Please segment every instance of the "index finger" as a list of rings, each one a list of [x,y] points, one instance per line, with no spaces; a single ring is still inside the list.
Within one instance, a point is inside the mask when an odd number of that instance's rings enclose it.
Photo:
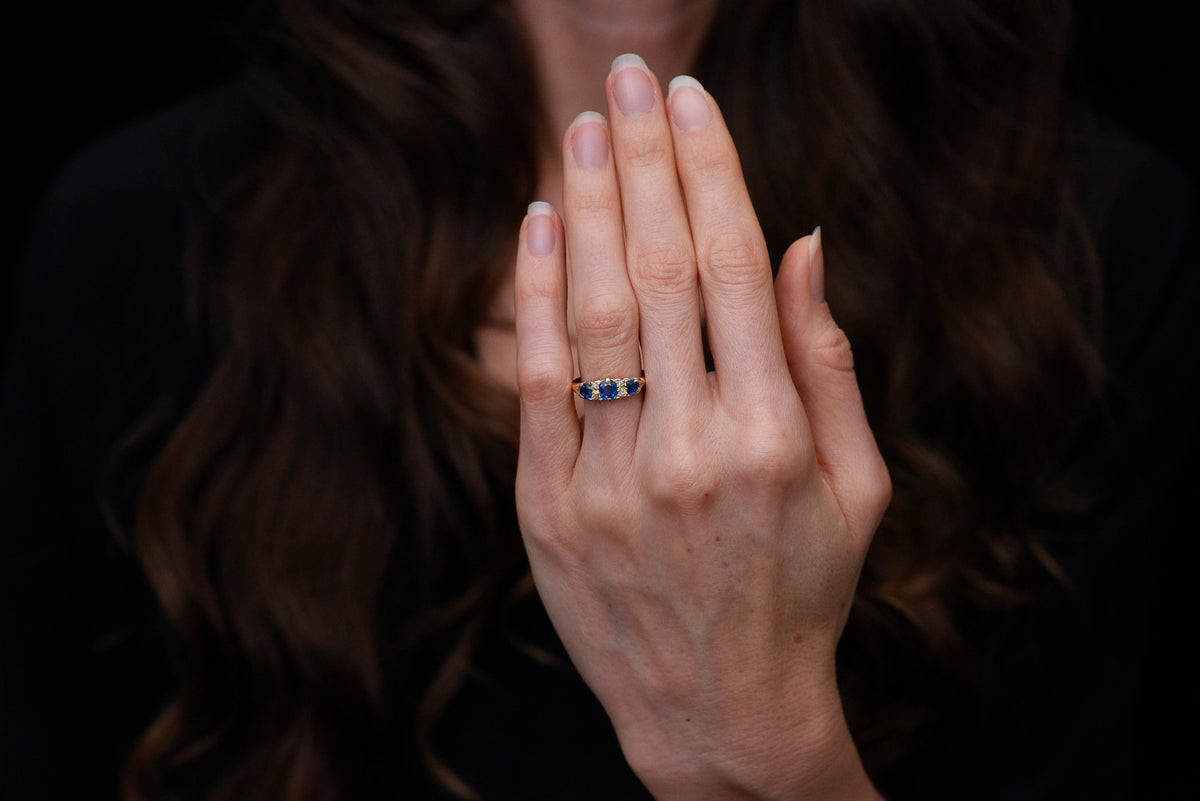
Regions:
[[[759,404],[785,386],[791,386],[780,332],[769,254],[745,183],[734,144],[713,98],[691,76],[680,76],[671,81],[667,102],[676,154],[676,164],[696,250],[700,288],[706,314],[709,342],[716,368],[717,386],[724,402]]]
[[[515,276],[515,312],[517,355],[517,378],[521,403],[521,422],[518,474],[522,487],[528,483],[555,494],[569,484],[580,446],[581,434],[570,389],[573,366],[566,316],[567,290],[563,233],[559,219],[548,203],[533,203],[530,207],[519,237]]]

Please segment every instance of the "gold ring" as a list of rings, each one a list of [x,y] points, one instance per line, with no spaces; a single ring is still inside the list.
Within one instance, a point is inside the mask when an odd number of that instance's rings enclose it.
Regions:
[[[634,377],[616,378],[609,377],[592,381],[585,381],[577,377],[572,383],[572,392],[585,400],[614,400],[639,394],[645,389],[646,381],[643,376]]]

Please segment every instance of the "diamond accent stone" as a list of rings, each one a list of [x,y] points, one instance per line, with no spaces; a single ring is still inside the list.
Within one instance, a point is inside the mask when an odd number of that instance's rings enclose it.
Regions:
[[[644,391],[647,382],[643,377],[611,378],[611,377],[585,382],[577,378],[573,390],[581,398],[585,400],[613,400],[633,396]]]

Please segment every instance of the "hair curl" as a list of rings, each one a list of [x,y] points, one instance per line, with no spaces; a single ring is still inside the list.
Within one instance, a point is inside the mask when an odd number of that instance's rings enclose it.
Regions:
[[[186,649],[189,670],[175,700],[144,737],[127,768],[127,794],[134,799],[164,798],[197,786],[210,799],[330,799],[373,795],[389,782],[375,757],[397,743],[418,743],[427,766],[458,794],[472,794],[434,754],[429,733],[506,598],[529,587],[512,501],[516,435],[516,399],[492,388],[474,357],[474,339],[510,263],[515,233],[537,181],[532,70],[506,3],[477,0],[431,3],[358,0],[282,0],[264,43],[273,146],[231,187],[227,209],[191,251],[198,336],[209,356],[202,384],[145,481],[134,525],[139,558]],[[1074,496],[1038,474],[1098,372],[1091,334],[1095,281],[1074,198],[1061,82],[1068,20],[1061,4],[958,2],[755,2],[723,2],[695,70],[725,110],[773,256],[818,221],[828,242],[827,295],[854,348],[866,409],[894,481],[894,500],[871,549],[842,646],[847,711],[870,770],[884,772],[946,699],[926,676],[969,676],[962,610],[1011,603],[1044,550],[1033,521]]]

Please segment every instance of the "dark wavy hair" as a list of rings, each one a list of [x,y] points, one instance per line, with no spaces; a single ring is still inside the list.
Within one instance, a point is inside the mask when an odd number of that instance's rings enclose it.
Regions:
[[[274,132],[260,159],[231,184],[223,213],[205,226],[188,259],[205,376],[145,480],[134,527],[138,556],[187,653],[187,672],[176,698],[145,735],[127,766],[126,795],[141,801],[196,785],[211,799],[328,799],[370,796],[388,783],[376,757],[397,743],[411,743],[443,785],[471,796],[432,748],[431,728],[464,676],[480,638],[500,625],[504,609],[531,588],[513,509],[517,400],[491,385],[474,356],[474,339],[511,263],[515,233],[536,185],[536,83],[511,11],[503,1],[281,0],[262,38],[261,85]],[[852,342],[869,419],[893,477],[894,497],[867,560],[840,659],[846,708],[869,770],[884,775],[947,701],[942,687],[969,681],[971,645],[963,635],[964,610],[1016,603],[1039,563],[1052,569],[1035,521],[1075,497],[1070,486],[1045,480],[1043,467],[1096,377],[1094,270],[1074,195],[1062,80],[1069,21],[1064,5],[1045,1],[724,1],[694,69],[726,112],[773,257],[819,221],[827,241],[827,298]]]

